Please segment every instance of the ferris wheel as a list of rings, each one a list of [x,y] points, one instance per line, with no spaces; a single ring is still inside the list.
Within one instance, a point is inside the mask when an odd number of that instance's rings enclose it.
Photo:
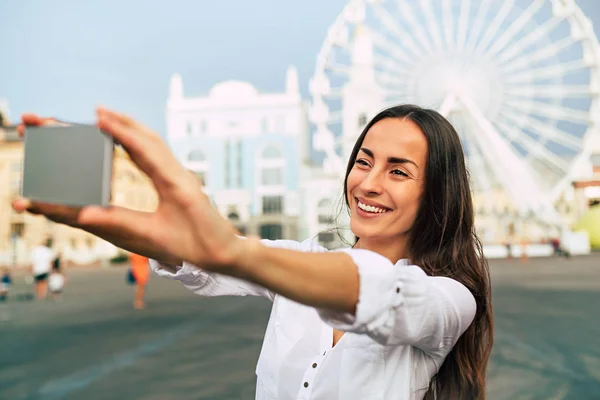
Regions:
[[[310,83],[312,101],[309,117],[315,129],[313,139],[314,149],[325,153],[325,169],[342,174],[349,150],[369,118],[382,109],[393,104],[410,103],[437,110],[451,121],[459,133],[466,153],[474,189],[482,192],[499,186],[507,191],[521,210],[534,213],[546,220],[557,219],[553,204],[570,183],[579,164],[589,156],[587,142],[598,133],[600,73],[600,49],[591,24],[573,0],[351,0],[329,29],[317,59],[316,69]]]

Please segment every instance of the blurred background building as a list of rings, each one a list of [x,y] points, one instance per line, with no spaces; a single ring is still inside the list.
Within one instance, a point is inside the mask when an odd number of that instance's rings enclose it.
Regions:
[[[339,247],[352,238],[343,206],[342,180],[351,148],[367,122],[380,110],[394,104],[411,103],[437,110],[451,121],[463,142],[472,181],[477,230],[490,256],[505,256],[507,243],[520,248],[526,244],[532,256],[550,254],[549,240],[559,238],[575,252],[585,253],[594,242],[589,211],[600,201],[600,47],[591,23],[574,1],[446,1],[439,3],[427,1],[349,0],[324,36],[304,98],[295,66],[282,73],[283,91],[261,92],[251,82],[230,80],[215,83],[205,95],[187,94],[181,74],[172,75],[168,89],[164,137],[180,161],[199,178],[220,213],[233,222],[241,233],[265,238],[314,239],[328,247]],[[10,262],[13,248],[24,254],[27,247],[49,233],[76,259],[94,258],[108,250],[88,251],[100,246],[95,239],[69,228],[60,228],[29,215],[13,215],[9,205],[20,186],[22,146],[8,120],[8,103],[2,102],[5,126],[1,144],[0,262]],[[117,152],[112,201],[138,209],[153,209],[157,198],[148,182],[121,152]]]
[[[242,234],[255,235],[271,239],[299,239],[300,194],[300,170],[302,161],[308,154],[308,128],[304,104],[300,94],[297,72],[293,66],[287,70],[285,81],[285,93],[261,93],[249,82],[227,81],[214,85],[206,97],[185,97],[182,77],[176,73],[171,79],[166,118],[167,124],[166,139],[180,161],[197,175],[220,212],[234,223]]]

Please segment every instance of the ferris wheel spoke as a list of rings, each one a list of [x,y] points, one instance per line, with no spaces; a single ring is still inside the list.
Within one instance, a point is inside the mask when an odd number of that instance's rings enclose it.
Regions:
[[[412,59],[399,47],[394,43],[380,34],[374,32],[370,34],[374,44],[379,48],[384,49],[386,53],[393,57],[397,61],[406,64],[413,64],[415,59]],[[374,53],[374,57],[376,56]]]
[[[529,109],[531,113],[540,116],[553,120],[556,119],[567,121],[578,124],[588,124],[591,122],[588,113],[580,110],[577,110],[559,105],[552,104],[535,101],[509,100],[505,102],[512,106],[521,107],[525,110]]]
[[[457,40],[456,45],[457,50],[461,51],[465,48],[466,42],[467,29],[469,21],[469,13],[471,6],[470,0],[463,0],[461,3],[458,26]]]
[[[427,52],[431,54],[433,52],[431,46],[432,44],[429,42],[428,37],[425,33],[421,25],[417,22],[417,18],[410,3],[404,0],[396,0],[396,4],[399,15],[402,16],[407,23],[412,28],[414,36],[418,39],[421,45]]]
[[[562,85],[556,84],[558,85],[511,85],[504,89],[503,94],[509,98],[525,99],[534,98],[558,99],[569,98],[589,98],[593,96],[593,94],[589,85]]]
[[[545,60],[558,54],[567,48],[577,43],[579,40],[572,37],[573,36],[569,36],[549,45],[526,54],[521,53],[518,58],[512,58],[510,62],[500,62],[501,72],[506,73],[516,71],[533,66],[540,62]]]
[[[498,132],[496,128],[483,114],[475,102],[469,96],[461,95],[459,99],[465,107],[465,111],[471,116],[478,129],[474,129],[470,135],[470,139],[476,142],[481,148],[495,175],[519,205],[532,210],[538,209],[544,198],[535,178],[532,174],[530,169],[526,167],[524,160],[520,158]],[[517,175],[521,179],[514,179]]]
[[[388,107],[394,106],[400,104],[411,102],[411,97],[406,94],[406,92],[387,92],[389,93],[393,93],[391,94],[386,95],[385,100],[385,106]]]
[[[547,21],[520,40],[517,41],[513,41],[511,45],[507,46],[501,51],[498,54],[497,58],[500,63],[505,62],[521,54],[529,47],[548,36],[564,19],[564,17],[553,17]]]
[[[535,115],[553,120],[557,119],[583,125],[591,123],[588,113],[583,111],[557,105],[529,100],[512,100],[506,100],[504,104],[515,109],[520,109],[524,111]]]
[[[577,152],[581,151],[582,145],[582,141],[565,131],[553,125],[531,117],[531,115],[526,114],[519,108],[515,108],[508,106],[501,108],[500,115],[504,118],[510,120],[511,124],[522,127],[524,129],[529,129],[537,135],[547,140],[551,140],[572,151]]]
[[[545,0],[534,0],[524,12],[517,18],[513,22],[485,53],[489,58],[495,55],[513,40],[514,37],[530,22],[537,12],[545,2]]]
[[[505,84],[517,84],[528,83],[534,81],[538,81],[551,78],[560,78],[577,71],[588,69],[589,67],[582,59],[569,62],[532,69],[514,75],[505,79]]]
[[[374,70],[377,73],[381,73],[389,75],[397,80],[405,80],[402,78],[408,76],[408,71],[402,67],[399,66],[393,62],[392,63],[389,59],[385,59],[380,62],[375,63]],[[373,60],[376,61],[376,59]]]
[[[438,28],[439,24],[435,17],[432,6],[431,0],[420,1],[422,11],[423,11],[428,32],[433,40],[434,45],[438,49],[442,49],[442,34]]]
[[[328,125],[332,125],[341,124],[343,120],[343,115],[341,111],[334,111],[336,112],[331,112],[328,117],[327,122]]]
[[[566,161],[550,151],[545,147],[543,142],[535,142],[532,138],[518,130],[513,124],[509,124],[499,120],[500,121],[496,121],[496,125],[510,140],[518,143],[523,147],[528,150],[527,158],[531,158],[533,156],[537,157],[545,162],[545,163],[550,164],[564,173],[568,172],[569,165]]]
[[[500,26],[504,21],[513,7],[515,0],[504,0],[500,9],[486,31],[480,42],[477,45],[475,52],[479,53],[483,53],[486,49],[490,42],[498,35]]]
[[[379,18],[382,23],[381,27],[384,27],[398,38],[398,42],[403,44],[408,51],[412,52],[414,57],[419,58],[423,56],[423,47],[418,45],[412,35],[399,24],[379,3],[372,3],[372,7],[375,15]]]
[[[350,76],[352,70],[349,66],[338,64],[332,63],[330,62],[325,65],[324,69],[336,75],[345,76],[347,77]]]
[[[448,47],[451,48],[455,47],[454,34],[454,27],[452,6],[449,0],[443,0],[442,4],[443,20],[445,41]]]
[[[405,88],[408,86],[406,80],[400,79],[396,76],[392,74],[382,71],[378,71],[376,77],[376,81],[382,84],[389,85],[395,88]]]
[[[480,4],[478,9],[477,14],[474,20],[475,22],[472,31],[468,33],[469,38],[467,43],[465,47],[468,51],[474,51],[478,39],[481,34],[485,20],[491,4],[491,0],[483,0]]]

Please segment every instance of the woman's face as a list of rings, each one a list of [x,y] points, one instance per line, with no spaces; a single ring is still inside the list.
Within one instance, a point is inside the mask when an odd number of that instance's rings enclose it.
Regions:
[[[367,133],[347,179],[348,198],[351,214],[351,230],[361,241],[375,239],[385,242],[389,240],[405,238],[415,221],[424,187],[424,180],[428,146],[425,136],[417,125],[408,119],[386,118],[375,123]]]

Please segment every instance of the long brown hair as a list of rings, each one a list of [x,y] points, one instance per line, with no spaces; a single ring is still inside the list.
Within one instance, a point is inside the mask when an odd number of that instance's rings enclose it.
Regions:
[[[417,125],[426,137],[428,147],[424,189],[419,210],[410,232],[409,243],[412,263],[422,268],[428,275],[449,277],[465,285],[475,298],[477,308],[474,320],[457,342],[432,380],[424,399],[429,400],[484,400],[486,368],[493,343],[493,316],[491,300],[491,288],[488,265],[483,253],[481,243],[475,232],[473,204],[463,150],[458,134],[450,123],[436,111],[412,105],[400,105],[382,111],[369,122],[357,140],[348,162],[344,184],[345,203],[348,208],[347,178],[354,165],[359,150],[369,129],[378,121],[388,118],[408,119]]]

